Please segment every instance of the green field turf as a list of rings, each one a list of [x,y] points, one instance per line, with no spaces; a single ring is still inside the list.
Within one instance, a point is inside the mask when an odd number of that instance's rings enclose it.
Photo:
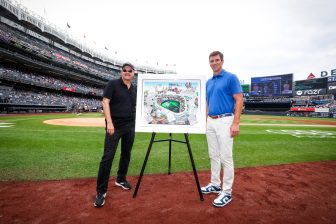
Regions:
[[[12,123],[12,127],[0,128],[0,180],[34,180],[57,179],[96,177],[103,148],[104,134],[104,127],[72,127],[49,125],[43,123],[44,120],[61,118],[86,117],[101,117],[101,114],[86,114],[82,115],[66,114],[52,115],[24,116],[0,116],[0,122]],[[260,118],[268,118],[258,120],[252,119],[253,116],[243,115],[240,128],[240,135],[235,139],[234,150],[235,167],[245,167],[302,162],[329,160],[336,160],[336,127],[314,127],[278,126],[275,124],[304,124],[296,120],[308,120],[313,118],[294,118],[290,120],[274,120],[280,117],[260,116]],[[168,168],[168,142],[154,143],[146,169],[145,173],[166,173]],[[129,169],[129,175],[139,175],[151,135],[150,133],[137,133],[134,147],[132,153],[132,158]],[[210,166],[205,135],[193,134],[189,137],[197,170],[208,170]],[[192,170],[186,145],[178,143],[173,143],[172,152],[172,171],[175,172]],[[116,176],[120,150],[118,149],[114,162],[111,175]],[[180,134],[173,134],[173,139],[184,140],[184,136]],[[166,139],[169,134],[157,134],[157,139]],[[274,124],[269,126],[249,125],[242,125],[246,123],[251,124]],[[325,121],[335,121],[335,119],[321,119]]]

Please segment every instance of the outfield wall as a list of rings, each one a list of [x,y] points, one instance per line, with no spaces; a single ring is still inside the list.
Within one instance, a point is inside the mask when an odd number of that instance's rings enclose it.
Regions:
[[[290,102],[244,102],[245,108],[245,110],[254,110],[267,111],[280,112],[284,112],[290,110],[291,104]]]

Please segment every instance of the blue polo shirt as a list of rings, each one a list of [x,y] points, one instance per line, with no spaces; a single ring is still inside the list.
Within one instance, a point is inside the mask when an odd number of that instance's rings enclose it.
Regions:
[[[226,71],[222,70],[219,74],[215,76],[215,75],[207,81],[206,86],[206,92],[208,108],[208,115],[213,116],[219,115],[227,113],[233,113],[235,106],[235,101],[233,95],[238,93],[242,93],[242,89],[239,80],[236,75]]]

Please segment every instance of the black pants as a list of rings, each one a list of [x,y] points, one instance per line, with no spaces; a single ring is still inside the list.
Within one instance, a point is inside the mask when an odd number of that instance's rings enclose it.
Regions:
[[[128,169],[129,164],[131,155],[131,151],[134,141],[135,135],[134,126],[128,126],[121,128],[117,128],[112,136],[106,132],[105,138],[104,151],[100,164],[97,181],[97,192],[106,193],[108,186],[108,182],[112,165],[113,160],[117,149],[120,138],[121,138],[121,151],[119,165],[117,180],[121,181],[125,180]]]

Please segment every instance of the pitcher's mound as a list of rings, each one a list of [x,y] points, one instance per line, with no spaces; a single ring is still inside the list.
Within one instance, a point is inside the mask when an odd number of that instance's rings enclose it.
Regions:
[[[45,120],[43,123],[54,125],[71,126],[77,126],[96,127],[105,127],[105,123],[104,118],[64,118],[62,119],[57,119]]]

